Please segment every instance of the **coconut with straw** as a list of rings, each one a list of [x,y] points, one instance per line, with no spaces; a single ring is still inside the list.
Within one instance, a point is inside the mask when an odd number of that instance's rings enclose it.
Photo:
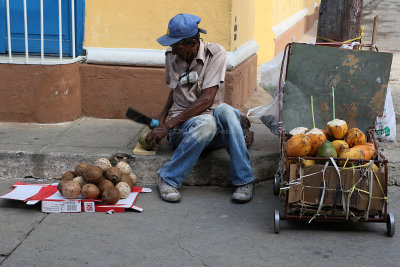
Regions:
[[[320,145],[327,140],[326,136],[323,131],[315,127],[315,123],[313,107],[313,96],[311,96],[311,106],[313,125],[313,129],[312,129],[305,134],[309,137],[309,138],[311,141],[311,148],[310,155],[314,156],[316,152]]]
[[[345,121],[338,119],[335,118],[335,102],[334,89],[332,86],[332,90],[333,110],[333,120],[328,122],[326,126],[326,128],[328,135],[332,135],[335,139],[340,140],[344,138],[347,132],[348,128],[347,124]]]

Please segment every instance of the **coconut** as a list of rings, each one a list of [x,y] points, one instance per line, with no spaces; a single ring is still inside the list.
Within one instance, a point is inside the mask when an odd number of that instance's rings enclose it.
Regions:
[[[122,177],[122,173],[120,169],[116,167],[109,167],[105,172],[105,178],[111,181],[114,185],[118,183],[120,180],[121,175]]]
[[[96,184],[100,183],[104,178],[103,175],[103,171],[98,167],[94,166],[90,166],[85,170],[84,175],[85,180],[89,183]]]
[[[154,148],[154,145],[151,143],[147,143],[145,140],[146,137],[149,132],[143,132],[139,137],[138,143],[140,144],[143,149],[150,150]]]
[[[357,148],[363,150],[365,155],[364,160],[370,160],[376,156],[376,152],[375,147],[372,143],[367,143],[363,145],[357,145],[352,148]],[[369,144],[371,145],[366,145]]]
[[[370,170],[372,166],[373,173],[374,171],[375,173],[379,171],[379,167],[375,164],[374,164],[367,170]]]
[[[112,205],[118,202],[120,198],[120,192],[117,188],[113,187],[107,187],[103,193],[102,198],[106,203],[107,203]]]
[[[61,179],[65,178],[71,180],[75,177],[76,177],[75,172],[71,171],[69,171],[65,172],[62,176]]]
[[[327,132],[331,135],[333,135],[335,139],[343,139],[347,132],[348,128],[347,123],[344,121],[339,119],[335,119],[333,120],[328,122],[326,126]]]
[[[337,158],[337,153],[333,145],[330,141],[325,141],[318,149],[316,153],[316,157],[330,157]],[[322,162],[318,162],[322,164],[323,160]]]
[[[94,165],[97,167],[98,167],[104,171],[109,168],[113,166],[112,165],[110,161],[106,158],[101,158],[96,160]]]
[[[129,164],[123,161],[121,161],[115,166],[120,169],[123,174],[129,174],[131,172],[131,168]]]
[[[129,174],[130,178],[133,180],[133,184],[134,186],[137,182],[137,177],[135,173],[131,172]]]
[[[99,195],[99,189],[96,185],[92,184],[89,183],[89,184],[84,185],[81,190],[81,194],[84,199],[96,199]]]
[[[62,183],[62,195],[65,197],[69,199],[73,199],[78,197],[79,196],[81,191],[81,187],[78,183],[71,180],[70,181],[66,181]]]
[[[127,183],[130,187],[131,191],[134,185],[134,182],[132,178],[131,179],[130,175],[126,174],[122,174],[121,179],[120,177],[120,182],[122,182]]]
[[[82,176],[78,176],[72,179],[72,180],[80,184],[81,187],[86,184],[86,182]]]
[[[308,128],[304,127],[297,127],[295,128],[290,131],[289,130],[289,135],[292,136],[303,133],[306,133],[308,130]]]
[[[311,149],[311,140],[305,135],[307,134],[301,133],[303,134],[298,134],[291,137],[287,142],[286,147],[286,151],[288,156],[297,157],[302,157],[306,156],[310,153]]]
[[[327,139],[325,135],[321,130],[317,128],[314,128],[305,134],[308,136],[311,142],[311,148],[310,155],[315,155],[316,152],[320,145],[326,141]]]
[[[62,194],[62,184],[66,182],[66,181],[70,181],[74,180],[69,177],[67,178],[63,177],[65,178],[60,178],[60,181],[57,186],[58,191]]]
[[[100,190],[100,195],[102,195],[106,188],[110,187],[114,187],[114,185],[110,180],[104,179],[98,184],[99,192]]]
[[[131,188],[130,187],[127,183],[123,182],[119,182],[115,187],[119,190],[120,194],[120,198],[123,199],[124,199],[128,198],[131,192]]]
[[[315,160],[309,160],[301,159],[301,161],[300,162],[302,167],[305,168],[312,166],[314,166],[316,164]]]
[[[337,155],[340,155],[344,150],[349,149],[349,146],[345,141],[341,140],[334,140],[332,143],[332,144],[334,147],[337,153]]]
[[[89,165],[84,162],[81,162],[77,164],[75,168],[75,171],[74,171],[77,177],[78,176],[83,176],[84,172],[88,166]]]
[[[362,149],[356,148],[351,148],[346,150],[345,150],[341,153],[339,157],[341,158],[348,159],[364,159],[365,155],[364,151]],[[347,164],[345,165],[353,165],[357,163],[358,162],[352,161],[347,161]],[[344,165],[346,161],[340,161],[340,165],[342,166]]]
[[[356,128],[351,128],[347,133],[345,137],[345,141],[348,143],[350,148],[357,145],[364,145],[366,142],[366,137],[364,133],[360,129]]]

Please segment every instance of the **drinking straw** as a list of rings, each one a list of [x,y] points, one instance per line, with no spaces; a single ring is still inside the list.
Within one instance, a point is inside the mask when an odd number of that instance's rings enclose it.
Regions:
[[[315,128],[314,111],[313,113],[313,96],[311,96],[311,104],[312,114],[313,124],[313,128]]]
[[[333,118],[335,121],[335,102],[334,91],[334,87],[332,87],[332,93],[333,107]]]

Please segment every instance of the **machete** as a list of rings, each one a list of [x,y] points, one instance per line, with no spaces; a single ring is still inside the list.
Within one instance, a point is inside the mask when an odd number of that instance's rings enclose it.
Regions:
[[[133,109],[129,107],[126,113],[126,117],[136,122],[147,125],[151,128],[155,128],[159,126],[159,122],[157,119],[153,119]]]

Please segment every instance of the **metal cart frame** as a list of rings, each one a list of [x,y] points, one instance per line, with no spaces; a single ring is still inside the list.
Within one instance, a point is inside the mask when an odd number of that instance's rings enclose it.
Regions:
[[[282,61],[279,85],[279,118],[280,140],[280,151],[281,159],[279,163],[278,169],[274,177],[273,191],[275,195],[279,195],[282,191],[281,190],[283,184],[289,185],[289,180],[290,160],[299,160],[298,157],[288,157],[284,148],[286,138],[286,134],[283,126],[282,115],[283,95],[284,97],[283,78],[286,82],[287,76],[291,49],[293,42],[286,45]],[[284,193],[284,213],[282,217],[277,209],[274,212],[274,232],[279,234],[280,228],[280,220],[309,221],[314,216],[294,214],[290,212],[289,203],[289,192]],[[393,214],[388,212],[388,206],[386,200],[383,207],[382,213],[376,216],[366,218],[362,218],[357,222],[371,222],[386,223],[387,232],[388,236],[393,236],[395,232],[395,223]],[[385,179],[384,177],[385,184],[383,187],[385,197],[388,195],[388,162],[383,155],[380,150],[377,149],[378,153],[378,158],[373,162],[384,167]],[[325,216],[313,218],[314,221],[339,222],[347,222],[346,218],[342,216]],[[374,143],[376,149],[378,148],[373,127],[371,127],[368,132],[368,140]],[[343,43],[316,43],[315,45],[339,47]],[[310,159],[317,160],[329,160],[329,158],[303,157],[302,159],[306,160]],[[369,47],[378,51],[378,50],[375,46],[366,44],[360,44],[357,46],[365,47]],[[369,162],[361,160],[348,160],[350,161]],[[337,158],[334,160],[347,160],[342,158]]]

